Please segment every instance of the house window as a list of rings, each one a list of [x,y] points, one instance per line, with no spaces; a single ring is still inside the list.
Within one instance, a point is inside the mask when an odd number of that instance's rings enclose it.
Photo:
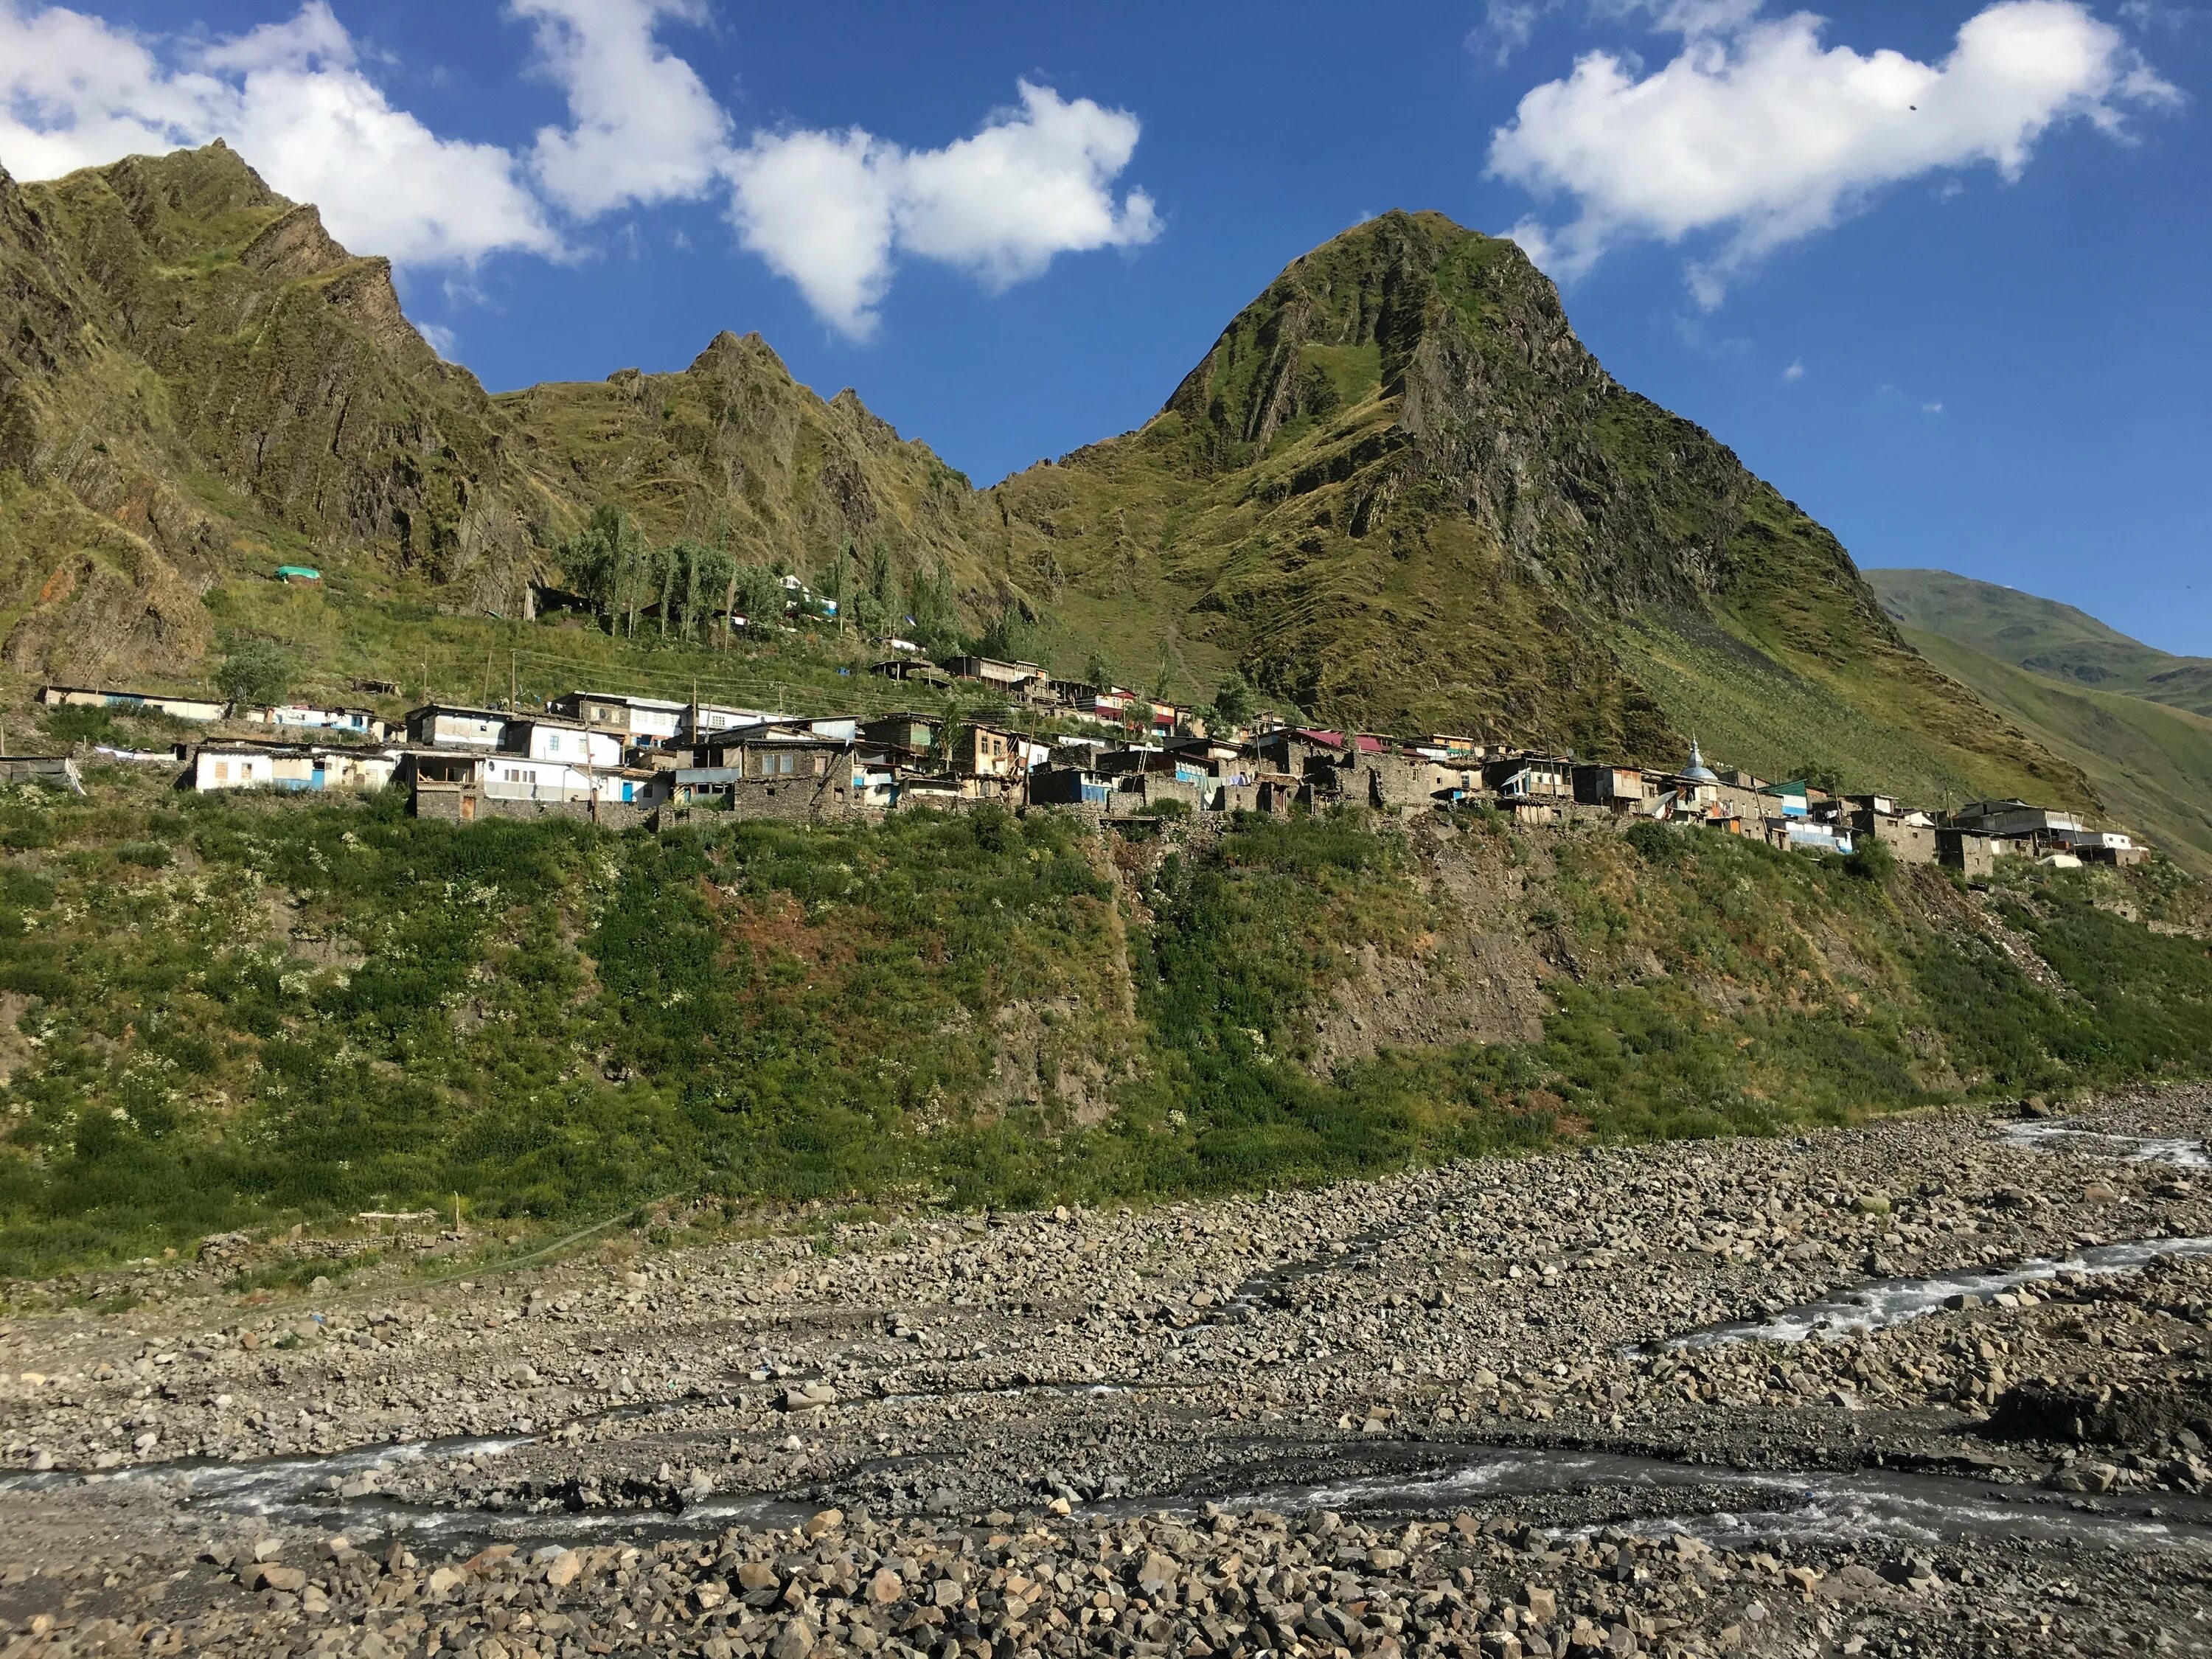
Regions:
[[[214,762],[214,782],[222,783],[228,782],[229,764],[223,761]]]

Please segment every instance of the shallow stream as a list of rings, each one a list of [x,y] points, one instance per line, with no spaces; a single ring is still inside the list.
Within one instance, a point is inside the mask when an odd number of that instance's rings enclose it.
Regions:
[[[1985,1299],[2007,1291],[2073,1273],[2096,1276],[2139,1271],[2160,1257],[2212,1255],[2212,1237],[2192,1237],[2130,1242],[2084,1249],[2064,1260],[2034,1259],[2009,1267],[1972,1269],[1923,1278],[1875,1281],[1763,1317],[1714,1325],[1668,1340],[1664,1347],[1696,1349],[1742,1341],[1796,1342],[1816,1335],[1831,1340],[1864,1332],[1897,1326],[1934,1312],[1952,1297],[1970,1295]]]
[[[1377,1516],[1440,1516],[1472,1504],[1510,1504],[1523,1519],[1563,1529],[1618,1523],[1647,1535],[1680,1533],[1727,1547],[1783,1539],[1815,1543],[1884,1539],[1905,1548],[1955,1540],[2012,1540],[2124,1550],[2184,1550],[2212,1555],[2212,1503],[2192,1499],[2069,1498],[2033,1489],[1891,1470],[1756,1472],[1583,1450],[1426,1445],[1389,1447],[1407,1467],[1346,1479],[1218,1492],[1202,1476],[1185,1493],[1133,1497],[1097,1506],[1112,1516],[1194,1508],[1204,1498],[1231,1508],[1261,1507],[1289,1513],[1323,1510]],[[157,1483],[185,1513],[346,1532],[358,1544],[399,1534],[418,1546],[455,1550],[499,1543],[523,1548],[710,1536],[729,1527],[783,1528],[798,1524],[822,1504],[759,1494],[714,1496],[678,1509],[510,1510],[419,1503],[375,1494],[345,1499],[337,1489],[360,1476],[434,1459],[494,1459],[530,1442],[510,1437],[432,1441],[254,1463],[155,1466],[92,1480]],[[0,1481],[0,1498],[86,1480],[60,1473]],[[1332,1446],[1310,1449],[1319,1458],[1342,1455]]]

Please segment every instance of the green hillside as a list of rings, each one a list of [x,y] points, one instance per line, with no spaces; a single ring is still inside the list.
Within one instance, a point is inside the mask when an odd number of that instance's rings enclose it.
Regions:
[[[2212,719],[2129,695],[2069,685],[1990,658],[1942,635],[1908,629],[1905,635],[1923,655],[2005,715],[2043,746],[2080,768],[2097,790],[2112,821],[2132,830],[2201,874],[2212,875]]]
[[[1936,570],[1881,569],[1865,573],[1887,611],[1905,629],[1942,636],[1990,658],[2054,680],[2144,698],[2212,716],[2212,659],[2172,655],[2124,635],[2076,608],[2004,586]]]
[[[402,314],[386,261],[338,247],[312,208],[281,198],[219,144],[0,191],[0,696],[46,679],[203,687],[229,642],[264,638],[289,647],[308,693],[348,696],[356,679],[393,682],[408,696],[542,691],[586,676],[610,688],[821,701],[846,690],[866,647],[709,648],[706,617],[737,593],[740,570],[793,572],[948,643],[981,638],[1200,703],[1234,670],[1280,710],[1376,727],[1455,731],[1672,763],[1695,730],[1720,759],[1771,772],[1817,766],[1919,799],[2002,792],[2094,805],[2084,775],[1963,696],[1905,642],[1837,542],[1705,433],[1616,384],[1575,337],[1553,287],[1516,247],[1429,214],[1387,213],[1296,261],[1235,319],[1146,426],[981,489],[844,393],[817,398],[756,337],[719,336],[687,368],[488,395],[465,370],[441,362]],[[576,534],[603,509],[619,514],[624,589],[617,629],[532,618],[545,590],[593,587]],[[277,562],[314,563],[328,579],[313,594],[277,588]]]
[[[450,1207],[528,1239],[678,1195],[749,1206],[806,1201],[1021,1205],[1275,1187],[1566,1140],[1769,1132],[1951,1098],[2186,1073],[2212,1052],[2212,951],[2121,919],[2118,909],[2203,926],[2204,897],[2165,864],[2132,872],[2013,869],[1987,894],[1933,869],[1881,872],[1671,827],[1517,834],[1480,814],[1448,827],[1359,815],[1240,821],[1187,844],[1097,835],[1054,816],[901,814],[879,826],[814,830],[749,822],[653,836],[549,820],[452,826],[409,818],[404,805],[175,795],[145,774],[95,768],[88,798],[13,787],[0,802],[0,1276],[158,1251],[228,1227],[347,1229],[356,1212]],[[1534,1029],[1482,1044],[1431,1034],[1510,980],[1541,1011]],[[1338,1057],[1324,1036],[1334,1019],[1389,1038]]]

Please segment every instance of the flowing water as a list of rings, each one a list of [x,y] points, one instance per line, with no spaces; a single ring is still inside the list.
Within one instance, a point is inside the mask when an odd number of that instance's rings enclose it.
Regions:
[[[2175,1137],[2140,1137],[2090,1130],[2063,1122],[2026,1120],[2007,1124],[2000,1134],[2003,1142],[2023,1149],[2069,1151],[2131,1163],[2151,1163],[2190,1169],[2212,1169],[2212,1158],[2202,1140]]]
[[[1472,1503],[1527,1501],[1573,1495],[1618,1501],[1633,1515],[1619,1524],[1644,1535],[1680,1533],[1719,1547],[1744,1547],[1778,1539],[1835,1543],[1881,1537],[1907,1546],[1980,1538],[2082,1544],[2123,1550],[2177,1549],[2212,1555],[2212,1503],[2186,1499],[2137,1504],[2062,1502],[2036,1490],[1888,1470],[1753,1472],[1585,1451],[1500,1449],[1454,1452],[1450,1461],[1413,1474],[1378,1474],[1341,1482],[1275,1488],[1255,1495],[1255,1502],[1279,1510],[1320,1509],[1385,1514],[1432,1515]],[[1703,1499],[1697,1506],[1672,1510],[1654,1499],[1675,1492]]]
[[[1585,1450],[1393,1445],[1389,1455],[1413,1460],[1412,1467],[1352,1478],[1209,1494],[1227,1506],[1291,1511],[1328,1510],[1373,1516],[1433,1516],[1474,1504],[1559,1507],[1595,1527],[1614,1522],[1646,1536],[1681,1533],[1719,1547],[1744,1547],[1779,1539],[1838,1544],[1878,1538],[1906,1547],[1957,1540],[2000,1539],[2123,1550],[2180,1550],[2212,1555],[2212,1503],[2191,1499],[2061,1498],[2040,1491],[1891,1470],[1756,1472]],[[397,1534],[418,1546],[458,1550],[503,1542],[520,1548],[709,1536],[728,1527],[781,1528],[797,1525],[820,1504],[757,1493],[707,1498],[676,1510],[501,1509],[420,1503],[374,1493],[345,1499],[338,1489],[360,1477],[440,1461],[480,1465],[532,1443],[513,1437],[437,1440],[246,1464],[158,1465],[91,1480],[159,1483],[184,1513],[345,1531],[358,1542]],[[1113,1515],[1194,1508],[1198,1494],[1134,1497],[1097,1507]],[[0,1481],[0,1496],[35,1492],[87,1478],[58,1474]],[[1340,1449],[1321,1445],[1305,1449],[1326,1459]]]
[[[2085,1249],[2064,1260],[2035,1259],[2010,1267],[1966,1270],[1921,1279],[1897,1279],[1874,1282],[1759,1319],[1718,1324],[1671,1339],[1662,1346],[1674,1349],[1696,1349],[1743,1341],[1797,1342],[1817,1335],[1830,1340],[1902,1324],[1937,1310],[1952,1297],[1969,1295],[1987,1298],[2006,1291],[2069,1274],[2106,1275],[2138,1271],[2160,1257],[2212,1255],[2212,1237],[2130,1242]]]

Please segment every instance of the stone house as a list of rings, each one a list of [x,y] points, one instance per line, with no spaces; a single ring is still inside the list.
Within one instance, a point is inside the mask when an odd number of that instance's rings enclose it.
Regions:
[[[1938,826],[1936,830],[1936,861],[1942,866],[1956,870],[1971,878],[1991,875],[1999,849],[1997,843],[1987,836],[1954,827]]]

